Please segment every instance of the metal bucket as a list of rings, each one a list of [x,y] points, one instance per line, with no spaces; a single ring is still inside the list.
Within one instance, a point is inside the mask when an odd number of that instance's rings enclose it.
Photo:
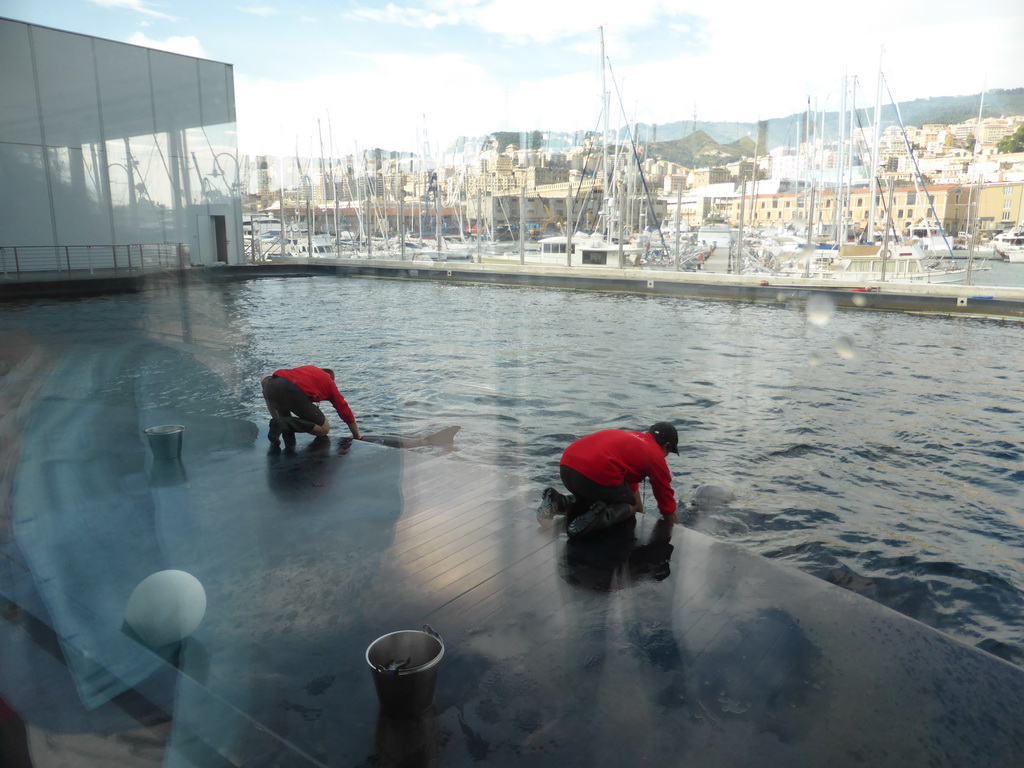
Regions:
[[[406,718],[416,717],[430,708],[433,704],[438,666],[444,654],[444,645],[440,636],[425,624],[423,631],[405,630],[391,633],[378,638],[367,648],[366,659],[371,669],[382,713],[391,717]]]
[[[179,459],[181,454],[184,425],[164,425],[151,427],[145,430],[154,459],[162,460],[169,459]]]

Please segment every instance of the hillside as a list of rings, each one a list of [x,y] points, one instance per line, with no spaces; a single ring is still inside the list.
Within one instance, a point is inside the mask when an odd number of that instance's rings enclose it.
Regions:
[[[648,157],[657,157],[692,168],[724,165],[752,155],[755,148],[755,142],[747,136],[729,144],[722,144],[717,142],[702,129],[681,139],[664,141],[652,141],[646,144],[646,153]]]
[[[956,124],[977,118],[982,94],[919,99],[898,104],[904,125],[921,126],[927,124]],[[789,116],[765,120],[767,149],[783,146],[795,146],[802,138],[806,121],[806,113],[796,113]],[[743,138],[752,142],[757,135],[758,126],[756,122],[698,122],[695,129],[721,144],[731,144]],[[996,117],[1024,114],[1024,88],[988,91],[985,95],[983,117]],[[641,123],[635,130],[639,137],[652,136],[652,141],[657,143],[676,141],[693,133],[695,125],[692,120],[649,126]],[[824,114],[824,132],[827,137],[838,137],[838,112],[829,112]],[[881,127],[898,124],[896,109],[889,103],[883,106],[881,112]],[[873,124],[874,106],[868,108],[858,107],[856,123],[867,128]],[[821,115],[817,115],[813,131],[821,130]]]
[[[656,125],[639,123],[631,133],[636,142],[648,145],[648,156],[656,156],[691,167],[724,164],[746,156],[752,156],[759,122],[723,122],[686,120]],[[905,125],[956,124],[977,118],[982,94],[920,99],[899,103],[899,111]],[[782,146],[797,146],[802,139],[808,115],[801,112],[762,121],[765,130],[763,152]],[[579,145],[583,137],[578,133],[531,131],[519,133],[496,132],[490,136],[500,145],[536,146],[542,135],[545,148],[560,150]],[[985,94],[983,117],[996,117],[1024,114],[1024,88],[994,89]],[[827,112],[824,116],[816,115],[812,132],[824,131],[827,138],[838,138],[838,112]],[[858,106],[856,124],[867,128],[873,125],[874,107]],[[890,104],[882,106],[881,127],[898,124],[896,109]],[[624,141],[628,137],[624,129],[619,138]]]

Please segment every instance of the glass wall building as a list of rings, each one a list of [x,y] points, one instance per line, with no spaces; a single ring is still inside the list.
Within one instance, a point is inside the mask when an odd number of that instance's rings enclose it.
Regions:
[[[15,247],[40,250],[119,245],[178,244],[186,246],[192,265],[236,264],[244,262],[232,66],[224,64],[66,32],[0,18],[0,68],[5,74],[0,93],[0,245],[8,252]]]

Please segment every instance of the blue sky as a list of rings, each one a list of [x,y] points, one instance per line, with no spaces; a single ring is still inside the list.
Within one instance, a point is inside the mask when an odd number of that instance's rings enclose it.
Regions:
[[[0,15],[45,26],[227,62],[234,66],[239,149],[247,153],[319,155],[321,149],[335,156],[373,147],[421,151],[428,145],[434,155],[459,135],[484,135],[496,130],[587,131],[601,128],[600,26],[605,32],[606,88],[613,93],[609,124],[614,130],[623,120],[661,123],[697,119],[752,121],[800,112],[809,98],[820,109],[838,109],[844,75],[858,78],[857,107],[872,106],[879,63],[897,101],[1024,86],[1024,4],[1016,0],[987,0],[983,3],[941,0],[863,0],[853,3],[670,0],[431,0],[402,1],[294,0],[0,0]]]

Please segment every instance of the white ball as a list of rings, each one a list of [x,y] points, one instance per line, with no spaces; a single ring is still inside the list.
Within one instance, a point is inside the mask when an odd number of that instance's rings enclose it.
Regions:
[[[164,570],[152,574],[139,583],[128,599],[124,616],[125,622],[151,647],[155,648],[181,641],[197,628],[205,615],[207,601],[205,591],[201,583],[189,573],[178,570]]]

